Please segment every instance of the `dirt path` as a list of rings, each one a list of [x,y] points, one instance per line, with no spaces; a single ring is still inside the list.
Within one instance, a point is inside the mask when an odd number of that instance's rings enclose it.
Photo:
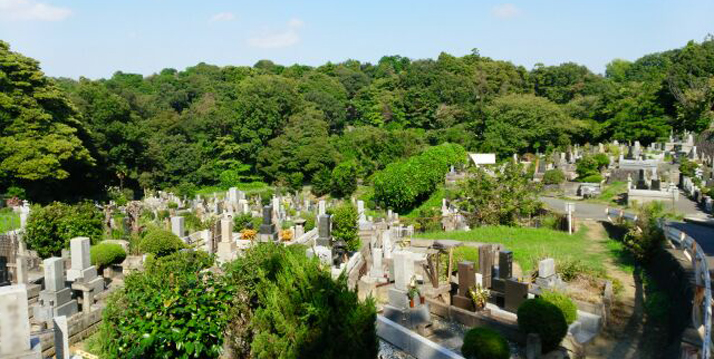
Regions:
[[[612,256],[607,255],[604,265],[610,278],[622,282],[623,290],[617,295],[611,311],[611,317],[607,326],[594,342],[588,345],[586,351],[587,358],[620,359],[658,358],[661,353],[661,347],[664,341],[660,332],[646,323],[646,316],[644,310],[644,290],[642,281],[637,273],[628,273],[617,266]],[[588,251],[592,253],[603,253],[608,251],[606,244],[608,240],[608,235],[601,223],[590,221],[582,223],[589,228],[587,239],[592,241]]]

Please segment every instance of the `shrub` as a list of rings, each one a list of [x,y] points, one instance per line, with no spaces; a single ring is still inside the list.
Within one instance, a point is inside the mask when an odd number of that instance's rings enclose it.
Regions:
[[[595,161],[597,165],[598,169],[605,169],[610,164],[610,160],[608,156],[606,154],[602,153],[598,153],[593,156],[593,158]]]
[[[552,291],[545,291],[541,294],[541,298],[548,302],[553,304],[558,307],[562,311],[568,325],[572,324],[577,318],[577,307],[570,297],[560,292]]]
[[[484,327],[477,327],[471,329],[465,334],[461,351],[463,356],[468,359],[506,359],[510,358],[510,349],[507,341],[501,334],[494,330]]]
[[[461,145],[445,143],[441,145],[432,147],[419,154],[404,161],[390,164],[383,170],[374,175],[374,198],[376,202],[387,208],[391,208],[398,212],[403,213],[415,207],[421,202],[429,198],[431,194],[444,179],[444,175],[448,172],[451,165],[462,163],[466,160],[466,152]]]
[[[665,238],[661,229],[659,228],[658,223],[664,216],[664,206],[662,202],[651,202],[641,207],[639,211],[637,220],[634,225],[629,225],[629,229],[623,239],[624,244],[633,255],[638,262],[647,263],[662,249],[665,242]]]
[[[696,163],[697,162],[691,161],[685,157],[681,160],[679,167],[679,170],[681,174],[690,178],[694,179],[696,173],[696,169],[700,166]]]
[[[538,333],[541,339],[543,352],[546,353],[556,349],[567,333],[568,325],[564,315],[559,307],[540,298],[527,300],[519,306],[517,313],[519,329],[526,334],[531,333]]]
[[[86,202],[75,205],[70,205],[58,202],[42,207],[34,207],[30,214],[27,224],[25,238],[29,249],[36,250],[41,259],[60,255],[62,249],[68,248],[70,239],[81,236],[90,238],[93,243],[97,242],[104,234],[104,216],[92,203]]]
[[[213,262],[207,253],[189,251],[176,253],[147,262],[146,271],[130,274],[125,280],[125,286],[110,296],[103,314],[103,319],[100,329],[102,358],[218,358],[222,352],[224,330],[229,319],[227,315],[234,295],[232,289],[213,273],[205,270]]]
[[[90,248],[91,263],[97,266],[99,270],[113,264],[118,264],[124,261],[126,257],[126,252],[120,244],[102,242]]]
[[[187,247],[185,243],[177,236],[171,232],[163,229],[154,229],[144,237],[140,244],[140,248],[141,252],[158,256],[165,256]]]
[[[252,214],[248,213],[244,213],[246,214],[241,214],[234,217],[233,219],[234,223],[233,230],[235,232],[239,232],[244,229],[248,228],[248,223],[253,223],[252,221],[253,219]],[[253,228],[257,229],[257,226]]]
[[[343,198],[348,197],[356,191],[357,187],[357,182],[358,172],[356,163],[352,161],[348,162],[345,162],[338,165],[332,170],[331,178],[330,191],[331,195],[338,198]]]
[[[358,235],[358,216],[357,209],[350,203],[348,202],[334,209],[332,216],[332,235],[335,240],[341,240],[345,242],[349,250],[354,251],[359,250],[361,244]]]
[[[558,184],[562,184],[565,180],[565,175],[562,170],[558,169],[552,169],[547,171],[546,171],[543,178],[543,183],[547,185]]]
[[[235,285],[237,291],[232,309],[231,324],[226,337],[231,348],[238,357],[269,358],[376,358],[378,345],[375,326],[376,312],[373,300],[359,301],[357,293],[348,288],[345,275],[333,281],[329,271],[321,268],[318,259],[309,259],[304,255],[306,247],[298,245],[286,247],[263,242],[245,252],[245,256],[239,258],[229,265],[227,274],[231,284]]]

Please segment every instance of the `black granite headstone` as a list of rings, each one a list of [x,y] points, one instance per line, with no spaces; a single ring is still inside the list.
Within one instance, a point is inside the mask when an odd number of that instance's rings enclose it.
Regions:
[[[504,309],[508,311],[513,313],[517,312],[519,306],[527,299],[528,293],[528,284],[519,282],[508,278],[505,282],[505,296]]]
[[[661,190],[661,183],[659,179],[652,179],[650,188],[651,190],[655,190],[657,191]]]
[[[636,188],[639,189],[644,189],[644,190],[648,189],[645,178],[645,173],[644,169],[639,169],[638,174],[638,179],[636,184]]]
[[[7,265],[7,258],[3,256],[0,256],[0,286],[3,286],[10,285],[9,274],[8,268]]]
[[[499,254],[499,278],[504,279],[508,279],[512,277],[512,271],[513,253],[510,251],[500,251]]]

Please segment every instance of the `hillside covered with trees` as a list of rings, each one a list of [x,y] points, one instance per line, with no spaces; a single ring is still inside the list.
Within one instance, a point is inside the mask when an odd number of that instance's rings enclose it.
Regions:
[[[392,163],[420,153],[426,147],[447,142],[462,145],[466,150],[495,152],[502,158],[514,153],[546,152],[572,144],[610,140],[652,142],[684,130],[700,132],[710,127],[714,117],[714,39],[710,36],[702,42],[691,42],[682,48],[647,55],[635,61],[612,60],[604,75],[595,74],[585,67],[574,63],[526,68],[480,55],[477,49],[462,58],[443,53],[436,59],[414,60],[398,56],[385,56],[376,65],[351,60],[314,67],[296,65],[285,67],[264,59],[251,67],[220,67],[202,63],[181,71],[166,69],[150,76],[118,72],[106,80],[45,78],[37,61],[12,51],[9,44],[0,41],[0,194],[23,196],[41,202],[105,196],[109,185],[132,189],[138,194],[142,188],[173,189],[186,195],[202,186],[229,185],[240,182],[261,181],[294,187],[310,183],[323,184],[331,176],[358,177],[369,183],[372,175]]]

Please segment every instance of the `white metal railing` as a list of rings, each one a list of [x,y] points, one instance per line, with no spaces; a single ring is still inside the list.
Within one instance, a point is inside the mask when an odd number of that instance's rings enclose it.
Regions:
[[[710,275],[706,254],[700,248],[695,240],[685,232],[668,225],[665,221],[659,221],[659,226],[668,240],[677,245],[692,262],[695,272],[696,285],[700,287],[704,286],[704,300],[702,304],[704,315],[704,340],[702,340],[702,353],[704,359],[710,359],[711,333],[712,309],[712,299]],[[618,218],[633,222],[637,220],[637,215],[628,213],[623,210],[608,207],[605,214],[612,223],[614,218]],[[695,310],[692,315],[695,315]]]

